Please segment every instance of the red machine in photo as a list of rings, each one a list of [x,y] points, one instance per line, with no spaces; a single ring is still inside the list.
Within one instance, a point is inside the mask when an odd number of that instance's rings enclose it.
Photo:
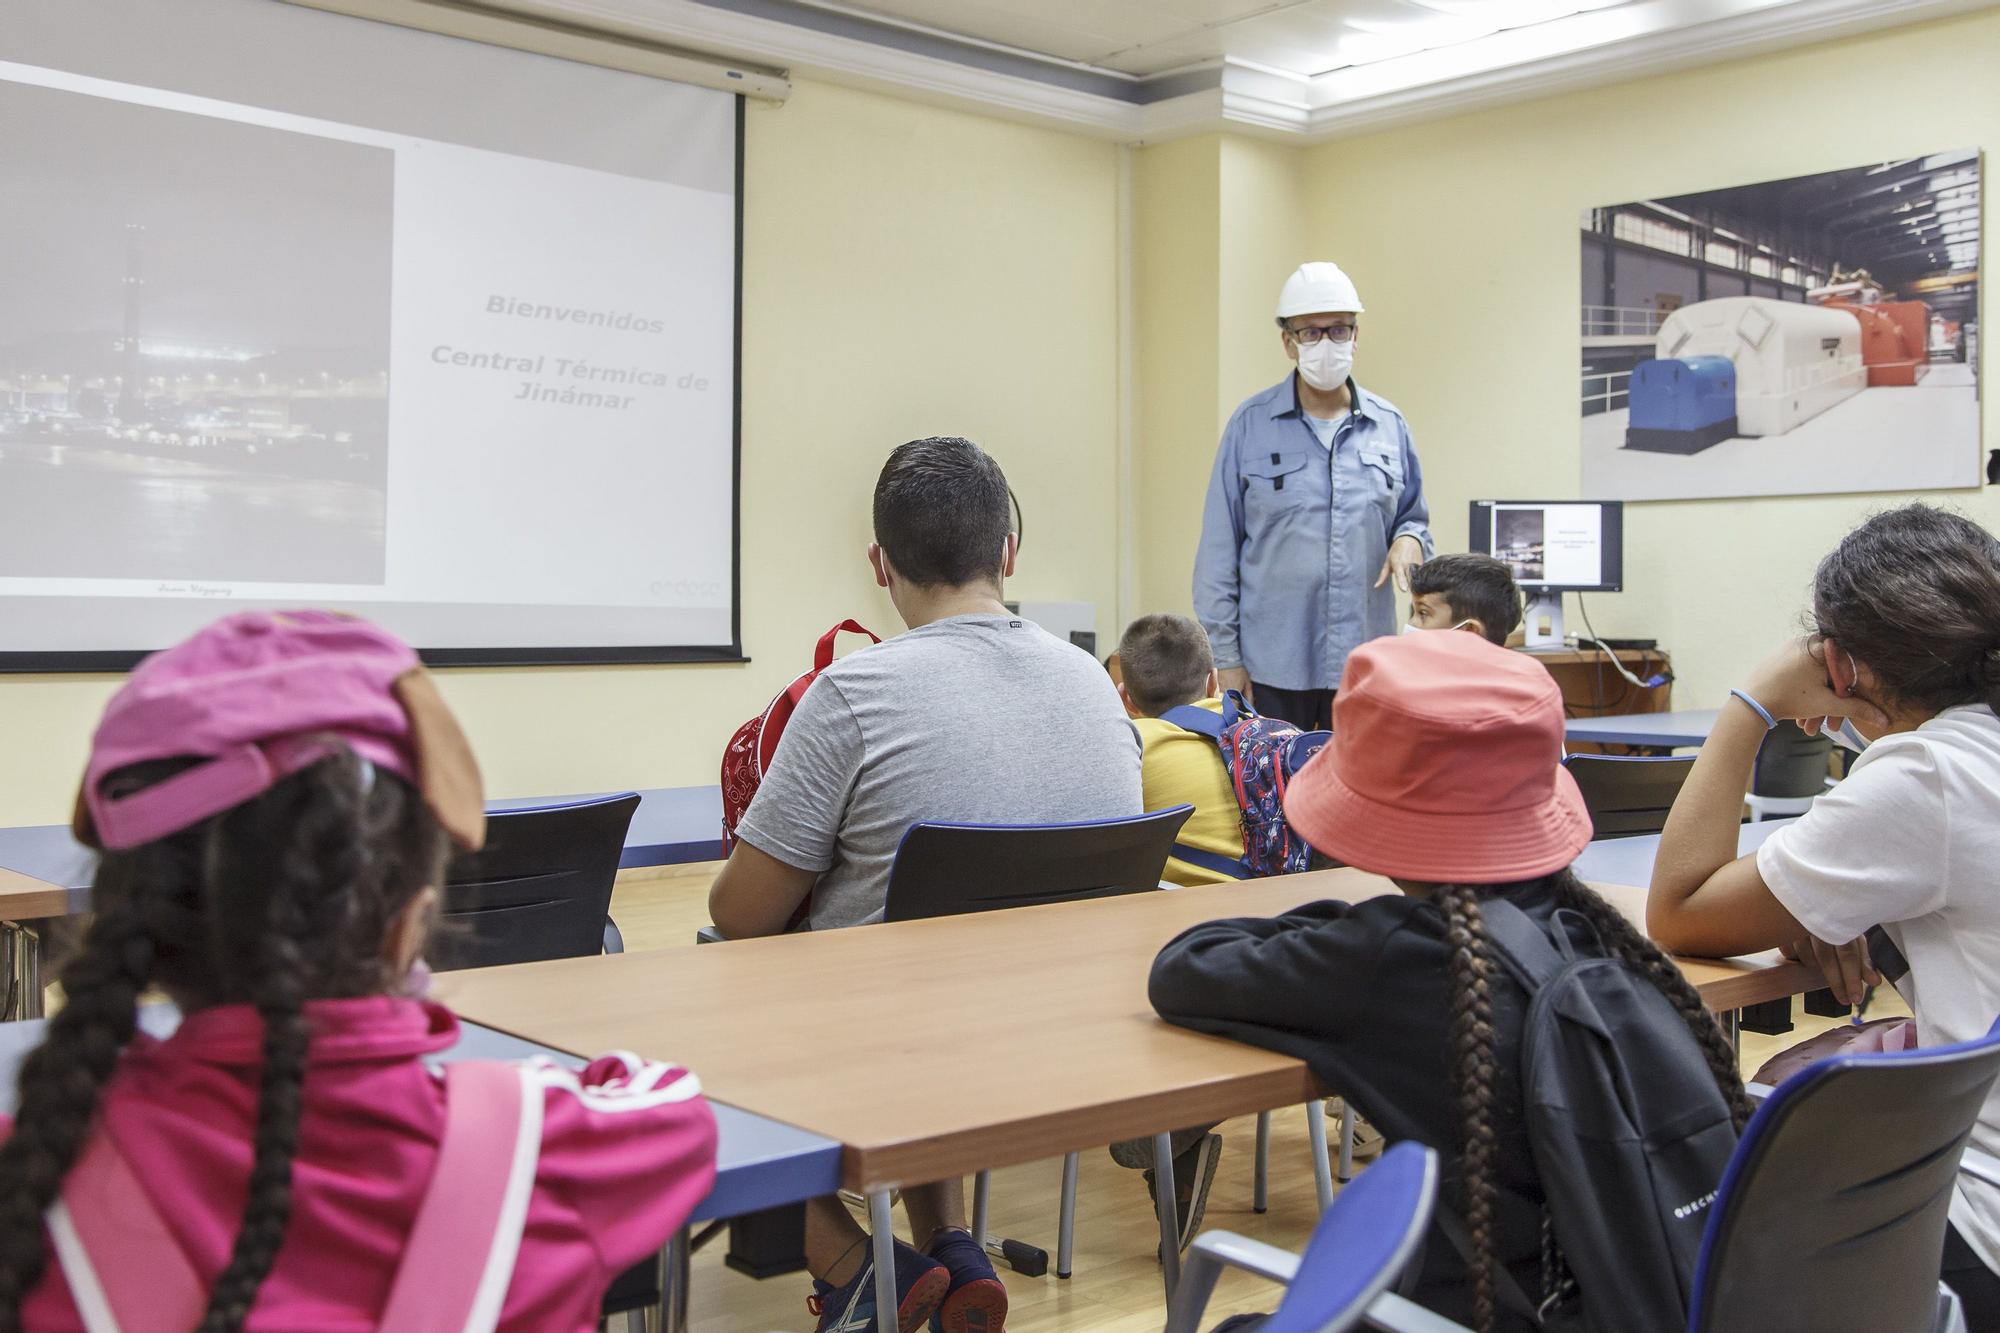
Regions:
[[[1928,363],[1930,310],[1923,301],[1897,301],[1866,305],[1830,301],[1824,308],[1843,311],[1855,318],[1861,326],[1861,348],[1869,387],[1916,385],[1919,369]]]

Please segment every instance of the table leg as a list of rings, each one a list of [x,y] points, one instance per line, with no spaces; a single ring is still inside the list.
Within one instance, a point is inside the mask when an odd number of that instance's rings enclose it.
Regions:
[[[1256,1122],[1255,1157],[1253,1180],[1253,1211],[1259,1214],[1266,1213],[1268,1206],[1268,1169],[1270,1134],[1270,1111],[1258,1113]]]
[[[898,1323],[898,1304],[890,1189],[884,1189],[867,1195],[873,1252],[876,1314],[875,1326],[878,1330],[896,1327]]]
[[[1062,1177],[1062,1196],[1060,1205],[1057,1274],[1058,1278],[1066,1279],[1071,1276],[1072,1269],[1077,1185],[1080,1155],[1076,1151],[1065,1155]]]
[[[32,925],[18,922],[3,923],[7,942],[9,988],[13,993],[5,1016],[11,1019],[44,1017],[39,934]]]
[[[1319,1210],[1322,1214],[1331,1204],[1333,1195],[1326,1130],[1326,1107],[1323,1100],[1314,1100],[1305,1105],[1313,1166],[1316,1195]]]
[[[1732,1009],[1717,1015],[1731,1046],[1732,1051],[1736,1052],[1740,1059],[1740,1011]]]
[[[982,1171],[974,1175],[974,1196],[971,1223],[971,1234],[983,1249],[987,1245],[990,1186],[990,1172]]]
[[[1154,1136],[1155,1185],[1161,1242],[1161,1259],[1166,1298],[1170,1304],[1179,1280],[1179,1257],[1180,1251],[1177,1216],[1177,1195],[1172,1152],[1172,1137],[1169,1132]]]

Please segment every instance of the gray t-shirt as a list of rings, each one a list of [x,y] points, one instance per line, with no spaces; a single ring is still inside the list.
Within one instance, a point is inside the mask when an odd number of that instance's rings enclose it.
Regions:
[[[815,930],[880,921],[892,862],[907,827],[916,822],[1013,823],[1071,822],[1142,814],[1140,743],[1104,670],[1089,654],[1016,617],[972,614],[933,622],[838,661],[814,681],[787,724],[768,771],[737,829],[739,837],[790,866],[822,872],[811,897],[810,922]]]

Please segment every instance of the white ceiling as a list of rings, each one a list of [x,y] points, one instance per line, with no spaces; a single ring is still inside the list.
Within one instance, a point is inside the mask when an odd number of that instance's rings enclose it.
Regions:
[[[1575,40],[1581,16],[1618,7],[1633,12],[1617,27],[1667,29],[1712,19],[1716,5],[1687,0],[1647,5],[1638,0],[823,0],[806,0],[821,7],[891,19],[1114,72],[1145,77],[1230,58],[1305,77],[1418,52],[1474,42],[1518,29],[1539,28],[1547,41]],[[1797,0],[1743,0],[1729,7],[1740,11],[1793,3]]]
[[[1151,141],[1213,129],[1317,140],[1407,121],[1941,17],[2000,4],[2000,0],[483,0],[477,9],[635,38],[675,52],[736,62],[717,85],[778,98],[793,72],[1065,126],[1125,141]],[[469,11],[455,0],[397,0],[407,11]],[[364,0],[293,0],[346,9]]]

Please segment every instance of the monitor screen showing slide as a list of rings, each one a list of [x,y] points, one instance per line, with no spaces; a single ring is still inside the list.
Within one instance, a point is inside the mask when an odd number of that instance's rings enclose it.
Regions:
[[[736,558],[741,104],[732,94],[261,0],[8,0],[0,53],[0,196],[0,669],[121,667],[230,609],[320,605],[375,617],[443,663],[740,658]]]
[[[1522,588],[1576,591],[1619,591],[1622,585],[1622,503],[1614,502],[1542,501],[1474,501],[1470,509],[1471,550],[1492,555],[1505,564]]]

